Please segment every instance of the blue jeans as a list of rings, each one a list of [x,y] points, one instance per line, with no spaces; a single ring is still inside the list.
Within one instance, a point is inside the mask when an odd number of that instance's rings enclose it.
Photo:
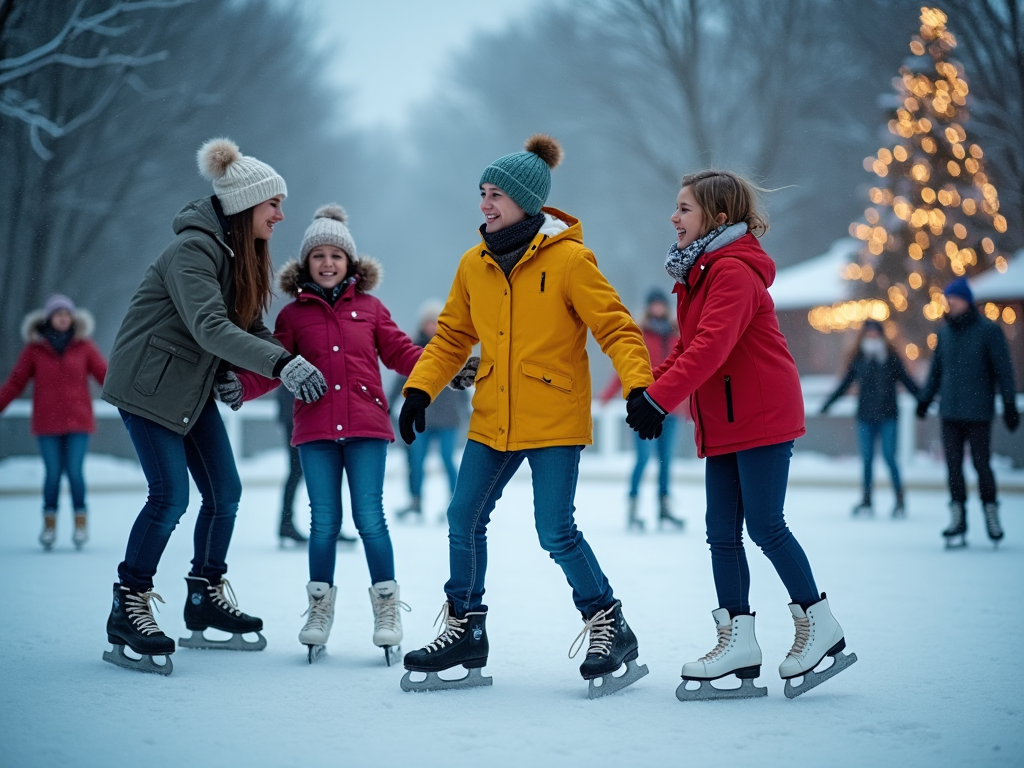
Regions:
[[[706,458],[707,540],[711,550],[713,572],[720,607],[728,609],[731,615],[750,612],[749,599],[750,576],[742,540],[744,519],[750,536],[772,563],[788,591],[792,601],[807,606],[820,600],[809,563],[801,547],[786,525],[783,514],[793,440],[782,443]]]
[[[640,438],[638,433],[634,433],[636,456],[636,463],[631,480],[629,494],[630,498],[637,498],[643,473],[653,448],[657,446],[659,462],[659,473],[658,492],[660,497],[669,496],[670,473],[676,430],[678,422],[677,417],[670,415],[664,419],[662,435],[655,440],[644,440]]]
[[[44,514],[53,514],[57,511],[61,475],[67,474],[75,513],[82,514],[86,512],[86,491],[83,470],[84,459],[88,449],[89,437],[87,433],[78,432],[59,435],[38,436],[38,440],[40,452],[45,466],[45,475],[43,488]]]
[[[448,477],[450,491],[453,496],[457,479],[457,471],[453,457],[457,432],[456,428],[434,429],[428,429],[416,438],[412,445],[408,446],[409,478],[410,495],[417,498],[421,496],[424,476],[424,463],[428,452],[430,441],[435,438],[438,443],[438,449]]]
[[[387,440],[374,438],[353,438],[341,441],[320,440],[304,443],[298,447],[311,508],[311,527],[308,551],[310,580],[333,584],[338,536],[342,519],[341,488],[344,470],[348,468],[348,480],[351,494],[353,519],[362,541],[372,583],[395,579],[393,549],[383,510],[383,488]]]
[[[465,447],[454,496],[448,509],[450,574],[445,590],[459,616],[481,607],[487,561],[486,531],[492,511],[504,488],[525,459],[530,463],[533,479],[535,523],[541,545],[562,569],[572,590],[575,606],[588,618],[613,604],[615,600],[612,590],[593,553],[574,521],[574,502],[581,446],[563,446],[501,452],[470,439]]]
[[[860,450],[863,462],[863,490],[865,499],[870,499],[873,485],[873,465],[876,438],[880,437],[883,457],[889,469],[892,479],[894,490],[898,493],[903,493],[896,458],[897,430],[897,422],[894,418],[880,422],[857,420]]]
[[[202,499],[194,533],[194,552],[191,574],[204,577],[216,584],[227,570],[226,558],[242,490],[229,439],[213,398],[206,403],[190,431],[182,436],[146,418],[119,410],[137,453],[149,487],[148,499],[131,529],[124,561],[117,567],[121,583],[133,589],[144,590],[151,588],[160,559],[172,533],[186,509],[189,501],[189,473],[196,483]]]

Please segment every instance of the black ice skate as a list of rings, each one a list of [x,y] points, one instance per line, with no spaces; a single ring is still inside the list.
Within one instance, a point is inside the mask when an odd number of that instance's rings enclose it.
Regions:
[[[280,547],[284,548],[287,541],[292,541],[298,544],[306,544],[309,539],[296,529],[293,522],[293,516],[292,512],[286,510],[282,512],[279,530],[279,535]]]
[[[965,535],[967,531],[966,514],[965,506],[963,502],[954,501],[950,503],[951,525],[941,533],[945,538],[945,545],[947,549],[966,547],[967,544]]]
[[[666,526],[674,530],[680,531],[684,529],[685,525],[685,520],[676,517],[672,515],[670,501],[668,496],[661,496],[659,500],[659,528],[665,528]]]
[[[170,675],[173,669],[170,656],[175,650],[174,642],[161,631],[153,618],[151,600],[164,602],[160,596],[153,591],[139,592],[116,583],[113,586],[113,604],[107,623],[107,638],[114,648],[102,654],[103,660],[122,667],[142,672]],[[140,655],[139,659],[132,658],[125,653],[125,645]],[[154,663],[153,656],[165,656],[165,662],[161,664]]]
[[[489,647],[486,631],[486,606],[467,614],[461,618],[457,616],[451,603],[446,601],[437,618],[442,624],[440,633],[436,639],[421,649],[405,654],[404,665],[407,670],[401,681],[401,690],[418,692],[488,686],[493,685],[493,678],[483,676],[481,670],[486,665]],[[467,669],[467,674],[462,678],[451,680],[441,679],[437,673],[461,665]],[[412,672],[423,672],[427,675],[423,681],[412,681]]]
[[[983,506],[988,536],[993,543],[993,547],[998,547],[999,543],[1004,536],[1000,523],[998,513],[999,507],[998,502],[986,502]]]
[[[636,531],[642,533],[645,529],[645,524],[643,520],[637,516],[637,497],[630,497],[628,504],[627,531]]]
[[[238,609],[234,594],[227,579],[222,578],[219,584],[213,585],[205,578],[190,575],[185,577],[188,584],[188,592],[184,612],[186,627],[193,632],[189,638],[179,638],[180,647],[199,649],[213,649],[258,651],[266,648],[266,641],[261,632],[263,623],[261,619],[247,615]],[[208,627],[231,633],[233,637],[222,641],[207,639],[203,633]],[[242,635],[254,632],[259,639],[247,642]]]
[[[636,637],[622,615],[621,601],[616,601],[612,606],[599,612],[585,622],[584,628],[574,641],[570,649],[569,658],[574,658],[583,645],[589,632],[590,642],[586,658],[579,669],[582,677],[589,682],[589,698],[593,699],[617,692],[648,674],[647,665],[637,665],[638,645]],[[613,675],[625,663],[626,671],[620,676]]]

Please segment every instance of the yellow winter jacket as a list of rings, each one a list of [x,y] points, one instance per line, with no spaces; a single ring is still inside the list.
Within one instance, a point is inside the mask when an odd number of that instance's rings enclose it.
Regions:
[[[463,254],[435,334],[404,386],[419,389],[434,398],[462,367],[478,340],[482,346],[468,437],[501,452],[553,446],[592,444],[591,387],[586,341],[588,327],[604,353],[610,357],[623,385],[624,392],[653,383],[649,356],[641,332],[600,270],[593,253],[583,245],[581,222],[555,209],[544,208],[547,220],[507,279],[483,242]]]

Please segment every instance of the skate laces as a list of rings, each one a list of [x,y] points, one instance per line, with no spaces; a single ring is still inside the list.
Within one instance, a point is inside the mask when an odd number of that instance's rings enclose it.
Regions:
[[[243,615],[237,605],[237,599],[229,582],[226,578],[222,578],[220,583],[216,586],[210,585],[208,587],[215,604],[232,614],[239,616]]]
[[[383,595],[374,592],[373,604],[375,611],[375,631],[384,630],[398,632],[400,628],[400,619],[399,608],[410,613],[411,607],[403,601],[396,599],[395,594]]]
[[[439,621],[443,624],[441,631],[437,638],[426,645],[424,649],[431,653],[441,650],[447,645],[457,640],[465,631],[465,626],[468,622],[468,618],[460,619],[450,611],[450,605],[446,600],[434,623],[435,627]]]
[[[787,656],[799,657],[804,652],[810,637],[810,620],[806,617],[802,618],[794,616],[795,629],[796,633],[794,643]]]
[[[158,594],[150,590],[144,593],[136,594],[128,592],[124,597],[126,611],[130,619],[136,626],[139,632],[146,635],[158,634],[162,632],[153,617],[153,609],[157,607],[150,602],[154,599],[162,603],[166,602]]]
[[[582,648],[588,632],[590,633],[590,644],[587,652],[588,656],[593,654],[605,656],[609,655],[614,636],[614,617],[609,608],[599,612],[585,622],[584,626],[571,645],[568,656],[570,659],[575,657]]]
[[[731,640],[732,624],[717,627],[718,636],[717,645],[704,656],[697,660],[700,662],[708,662],[713,661],[723,654],[728,647]]]
[[[304,627],[304,631],[313,629],[320,630],[324,630],[328,622],[333,611],[333,599],[329,592],[320,598],[311,597],[309,606],[301,616],[310,616]]]

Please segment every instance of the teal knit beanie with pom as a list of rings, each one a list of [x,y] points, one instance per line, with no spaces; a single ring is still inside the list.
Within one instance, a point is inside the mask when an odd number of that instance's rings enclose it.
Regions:
[[[540,213],[550,191],[551,181],[550,171],[559,164],[563,156],[562,148],[557,140],[545,134],[535,134],[525,143],[525,151],[506,155],[492,162],[483,172],[479,184],[490,183],[499,188],[531,217]]]

